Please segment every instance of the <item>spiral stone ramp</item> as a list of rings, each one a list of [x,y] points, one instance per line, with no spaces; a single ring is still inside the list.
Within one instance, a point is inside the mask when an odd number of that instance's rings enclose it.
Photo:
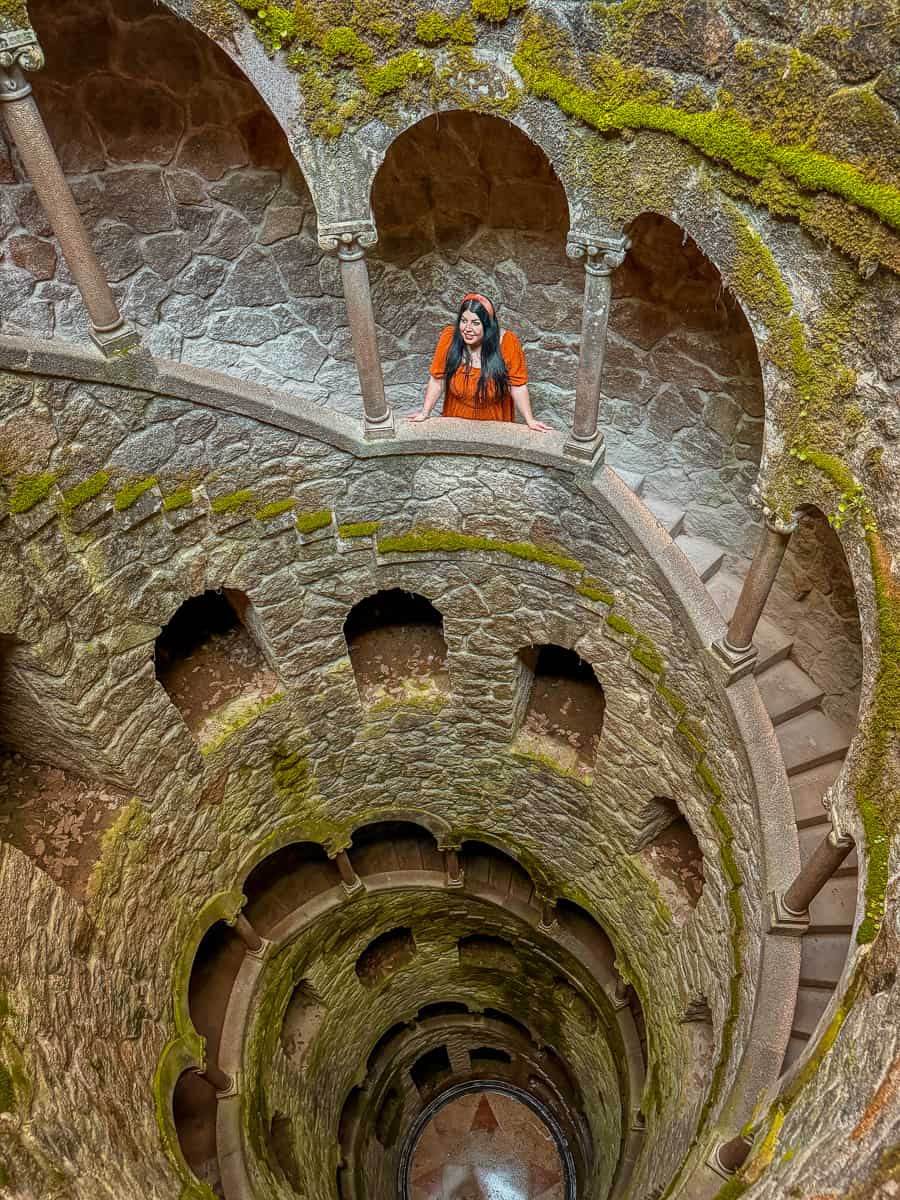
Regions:
[[[33,0],[0,4],[0,1190],[3,1199],[264,1200],[661,1200],[887,1200],[898,1188],[896,836],[898,781],[897,95],[892,11],[752,3],[524,2],[245,4],[243,0]],[[553,430],[439,418],[412,425],[436,337],[472,287],[491,296],[526,348],[533,409]]]

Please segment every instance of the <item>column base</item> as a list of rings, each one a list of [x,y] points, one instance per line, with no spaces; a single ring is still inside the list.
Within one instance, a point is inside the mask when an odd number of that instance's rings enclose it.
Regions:
[[[255,950],[246,949],[247,956],[257,960],[264,961],[268,955],[272,948],[273,944],[270,940],[265,939],[261,939],[261,944],[259,948]]]
[[[92,340],[106,358],[111,358],[127,354],[141,345],[140,336],[135,328],[126,320],[111,330],[104,330],[91,327],[90,334]]]
[[[599,430],[592,438],[583,440],[570,435],[563,447],[564,456],[588,463],[593,467],[599,466],[604,462],[606,449],[604,435]]]
[[[448,888],[462,888],[464,885],[464,877],[462,873],[455,878],[446,877],[445,886]]]
[[[371,420],[367,415],[364,419],[364,435],[366,440],[380,440],[393,438],[395,434],[393,411],[389,410],[386,416],[378,421]]]
[[[355,895],[363,888],[363,882],[361,878],[357,878],[354,883],[348,883],[341,880],[341,886],[343,890],[348,897]]]
[[[770,919],[769,932],[789,936],[802,937],[808,928],[810,920],[808,911],[801,914],[795,913],[784,904],[783,893],[772,892],[770,896]]]
[[[216,1097],[220,1100],[238,1096],[240,1093],[240,1073],[236,1072],[229,1077],[231,1081],[228,1088],[222,1091],[216,1090]]]
[[[758,649],[752,645],[748,647],[737,649],[730,646],[724,637],[713,642],[711,648],[714,658],[728,668],[728,676],[727,685],[735,682],[754,671],[758,660]]]

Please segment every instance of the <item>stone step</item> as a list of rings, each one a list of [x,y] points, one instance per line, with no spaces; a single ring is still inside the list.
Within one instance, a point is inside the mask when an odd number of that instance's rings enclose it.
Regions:
[[[856,875],[837,875],[832,877],[811,903],[809,908],[810,922],[810,932],[851,930],[854,921],[856,910],[858,879]]]
[[[689,560],[699,576],[705,582],[711,579],[719,569],[724,557],[724,549],[717,544],[707,539],[680,533],[674,540]]]
[[[812,987],[802,984],[798,989],[791,1033],[795,1035],[804,1035],[808,1038],[813,1033],[833,994],[833,989]]]
[[[756,673],[757,683],[765,708],[776,726],[817,706],[825,694],[794,661],[787,659],[775,663]]]
[[[775,730],[777,736],[788,776],[793,775],[824,763],[842,759],[847,751],[850,739],[840,726],[819,709],[814,709],[784,722]]]
[[[822,798],[827,790],[837,778],[842,768],[842,762],[838,759],[795,774],[790,780],[790,787],[794,802],[795,816],[799,828],[829,823],[828,814],[822,804]]]
[[[679,505],[651,495],[645,495],[643,499],[646,506],[664,529],[674,538],[683,532],[685,515],[685,510]]]
[[[806,932],[801,941],[801,962],[800,979],[808,983],[818,983],[824,986],[836,986],[844,967],[850,942],[850,934],[846,932],[820,933],[815,932]]]
[[[621,468],[612,468],[619,476],[636,495],[641,496],[645,480],[643,475]]]

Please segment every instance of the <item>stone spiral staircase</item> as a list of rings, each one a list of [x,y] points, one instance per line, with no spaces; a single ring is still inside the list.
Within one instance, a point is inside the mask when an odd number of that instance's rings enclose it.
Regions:
[[[773,723],[786,768],[794,804],[801,859],[804,864],[830,828],[830,819],[822,801],[826,791],[839,775],[854,731],[835,722],[822,709],[823,692],[793,656],[792,638],[764,614],[753,639],[759,654],[755,675],[760,694]],[[787,1069],[800,1054],[815,1029],[839,981],[848,951],[856,906],[858,866],[855,850],[810,906],[810,923],[802,942],[801,973],[790,1039],[783,1068]],[[692,536],[686,529],[687,512],[680,506],[646,493],[642,476],[621,469],[617,471],[690,560],[723,616],[730,618],[742,586],[742,579],[724,568],[725,548],[706,538]]]

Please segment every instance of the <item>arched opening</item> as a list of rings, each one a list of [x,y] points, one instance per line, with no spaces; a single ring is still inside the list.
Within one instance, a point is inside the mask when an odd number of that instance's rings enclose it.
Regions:
[[[315,896],[341,885],[339,872],[322,847],[315,843],[289,843],[259,862],[250,872],[241,886],[247,901],[244,911],[246,916],[261,935],[266,936],[280,920]]]
[[[459,965],[499,971],[508,974],[519,973],[522,969],[520,960],[512,944],[500,937],[489,935],[474,934],[461,938],[458,943]]]
[[[450,1057],[445,1046],[438,1046],[427,1051],[417,1059],[410,1069],[410,1075],[416,1088],[421,1095],[432,1090],[441,1082],[452,1075],[452,1067]]]
[[[155,642],[155,675],[201,746],[213,744],[217,735],[237,714],[238,708],[275,694],[278,684],[277,676],[267,663],[248,626],[253,619],[251,607],[245,595],[232,589],[210,590],[185,600],[162,629]]]
[[[600,743],[605,709],[605,699],[603,689],[591,666],[574,651],[552,643],[520,650],[517,656],[523,668],[522,689],[526,698],[523,719],[516,737],[517,749],[548,754],[563,766],[585,776],[591,772]]]
[[[480,1046],[468,1050],[472,1071],[484,1073],[492,1070],[499,1066],[511,1066],[513,1057],[507,1052],[499,1048],[490,1046]]]
[[[358,958],[355,967],[356,973],[363,987],[371,989],[379,986],[398,970],[412,962],[416,954],[416,944],[411,929],[400,927],[380,935],[371,942]]]
[[[330,394],[331,379],[354,369],[336,265],[322,259],[312,199],[283,132],[260,95],[229,57],[190,23],[152,0],[33,0],[28,11],[46,54],[46,68],[35,75],[33,90],[99,256],[127,317],[140,326],[152,354],[231,373],[276,388],[301,385],[307,398],[356,411],[358,402],[338,388]],[[58,247],[23,178],[17,176],[13,187],[18,218],[1,248],[10,267],[3,284],[10,324],[30,335],[86,342],[87,319]],[[177,477],[186,463],[174,441],[147,445],[143,468]],[[0,162],[5,132],[0,128]]]
[[[216,1125],[217,1097],[214,1089],[196,1073],[190,1070],[184,1072],[177,1081],[173,1095],[173,1119],[180,1147],[185,1160],[195,1176],[214,1189],[220,1185],[219,1165],[217,1156]]]
[[[703,891],[704,881],[703,856],[696,836],[674,800],[657,796],[648,805],[645,820],[645,832],[639,852],[640,859],[658,885],[663,899],[678,925],[684,924],[699,901]]]
[[[288,1063],[298,1070],[302,1067],[325,1017],[327,1010],[324,1002],[312,984],[307,980],[301,980],[295,987],[287,1006],[280,1034],[281,1045]]]
[[[615,950],[611,941],[605,931],[591,914],[579,906],[565,899],[559,899],[556,904],[556,917],[562,932],[579,943],[583,956],[586,960],[593,975],[599,979],[608,978],[614,971]]]
[[[431,832],[411,822],[395,821],[385,821],[361,827],[354,832],[351,846],[348,851],[351,862],[357,874],[361,877],[373,874],[395,871],[424,870],[441,873],[444,868],[443,857]]]
[[[391,146],[373,184],[372,203],[380,239],[369,262],[388,390],[394,404],[408,407],[419,406],[434,348],[442,329],[453,320],[463,296],[474,289],[488,296],[496,303],[502,327],[518,334],[526,351],[533,405],[542,418],[562,429],[571,425],[583,286],[582,277],[565,254],[569,215],[565,192],[545,154],[521,131],[500,118],[456,110],[427,117],[400,135]]]
[[[423,596],[398,589],[390,589],[366,598],[353,607],[344,623],[344,634],[362,702],[369,705],[388,699],[412,702],[438,698],[449,690],[450,682],[447,670],[447,649],[443,633],[443,618],[433,604]]]
[[[469,1010],[467,1005],[459,1002],[446,1001],[444,1002],[435,1002],[425,1006],[418,1011],[417,1020],[422,1021],[435,1018],[468,1014]]]
[[[376,1115],[375,1124],[375,1136],[382,1147],[387,1149],[394,1145],[399,1134],[403,1108],[402,1096],[394,1087],[388,1089]]]
[[[536,905],[537,901],[534,884],[529,873],[509,855],[491,845],[473,840],[462,843],[460,861],[466,885],[471,888],[485,887],[524,904]]]
[[[409,1030],[409,1026],[404,1022],[398,1022],[393,1025],[381,1035],[373,1047],[367,1060],[367,1074],[371,1074],[376,1069],[378,1061],[394,1043],[398,1044]]]
[[[614,272],[601,416],[611,466],[626,469],[629,482],[643,481],[642,493],[660,520],[687,541],[684,548],[699,553],[704,547],[691,545],[691,538],[713,543],[742,559],[751,555],[755,537],[752,509],[746,504],[761,458],[764,417],[764,395],[758,355],[752,331],[735,297],[724,287],[719,272],[678,224],[656,213],[643,213],[626,228],[632,244],[623,265]]]
[[[223,921],[216,921],[205,933],[198,948],[192,965],[188,987],[188,1000],[190,1017],[196,1031],[206,1039],[206,1053],[211,1061],[217,1062],[221,1035],[228,1003],[235,980],[244,958],[245,946],[234,930]]]

